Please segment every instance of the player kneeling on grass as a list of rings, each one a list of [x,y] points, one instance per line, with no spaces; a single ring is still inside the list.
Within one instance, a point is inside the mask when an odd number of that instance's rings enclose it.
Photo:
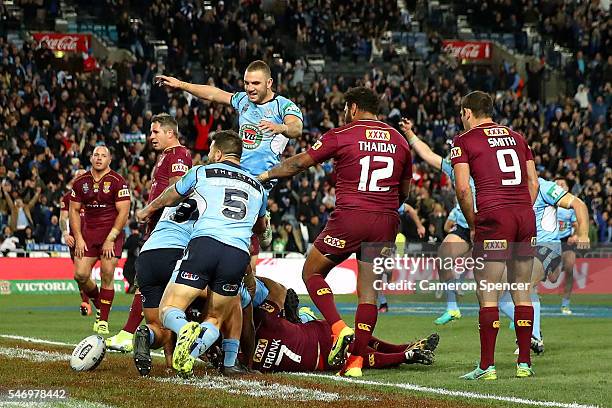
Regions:
[[[536,241],[536,251],[531,278],[531,300],[534,309],[533,330],[531,341],[531,349],[537,354],[541,354],[544,350],[544,345],[540,327],[541,318],[540,314],[541,310],[539,297],[537,293],[537,286],[541,281],[545,281],[550,274],[557,274],[560,267],[562,250],[556,211],[560,208],[571,209],[575,211],[578,225],[577,234],[578,248],[585,249],[589,247],[588,226],[588,210],[585,203],[565,190],[554,182],[539,178],[539,189],[533,208],[535,213],[537,234]],[[500,299],[500,310],[514,322],[514,306],[509,292],[505,292]]]
[[[248,250],[252,233],[263,233],[266,225],[264,216],[267,200],[267,195],[262,185],[239,166],[242,149],[242,141],[234,131],[217,132],[208,158],[212,164],[194,167],[173,186],[166,189],[162,195],[144,208],[137,216],[142,220],[147,219],[154,211],[162,207],[175,205],[186,196],[192,195],[202,209],[194,225],[190,240],[180,264],[174,272],[170,282],[166,288],[160,304],[160,319],[164,326],[179,335],[173,355],[173,367],[183,376],[191,376],[194,360],[206,351],[219,337],[219,328],[234,310],[233,305],[239,301],[237,294],[242,278],[250,259]],[[207,317],[203,323],[186,322],[185,310],[201,293],[208,286],[209,290]]]
[[[318,320],[308,308],[299,309],[299,299],[292,289],[286,290],[282,285],[269,279],[257,279],[256,297],[252,300],[246,290],[241,290],[241,299],[243,308],[254,308],[255,338],[256,346],[253,354],[245,353],[249,358],[249,363],[253,368],[262,372],[276,372],[280,371],[299,372],[335,370],[339,367],[330,365],[325,357],[330,353],[333,345],[333,335],[330,325],[324,320]],[[434,361],[434,351],[438,344],[439,338],[437,334],[432,334],[428,338],[412,343],[398,345],[387,343],[372,336],[367,346],[364,368],[386,368],[404,364],[418,364],[431,365]],[[285,297],[281,297],[284,291]]]

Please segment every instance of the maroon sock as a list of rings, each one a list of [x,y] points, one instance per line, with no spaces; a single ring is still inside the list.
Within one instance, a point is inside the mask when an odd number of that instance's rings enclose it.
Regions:
[[[100,320],[108,321],[108,319],[113,300],[115,292],[114,289],[106,289],[102,288],[100,291],[100,295],[99,297],[101,306],[100,309]]]
[[[89,303],[89,296],[82,290],[80,290],[80,295],[83,303]]]
[[[364,367],[375,368],[379,369],[387,367],[396,366],[406,362],[405,352],[385,353],[377,352],[372,349],[368,348],[367,351],[367,355],[364,359]]]
[[[133,334],[136,330],[140,324],[143,318],[142,313],[143,309],[142,304],[142,298],[140,293],[134,294],[134,298],[130,308],[128,319],[126,323],[123,328],[123,330]]]
[[[90,298],[97,310],[101,310],[100,297],[100,292],[97,285],[95,285],[93,289],[86,291],[83,292]]]
[[[368,346],[378,352],[385,353],[403,353],[410,344],[394,344],[388,343],[382,340],[372,336]]]
[[[526,363],[531,365],[530,355],[531,347],[531,341],[533,326],[534,313],[533,306],[516,306],[514,315],[515,331],[518,343],[519,350],[518,363]]]
[[[336,308],[333,294],[330,287],[322,276],[318,274],[315,274],[308,279],[305,283],[309,294],[313,302],[330,326],[341,320],[341,318]]]
[[[486,370],[490,366],[494,365],[495,346],[497,334],[498,334],[500,324],[499,319],[499,312],[498,307],[485,307],[480,309],[479,314],[479,325],[481,349],[480,369]]]
[[[357,308],[355,319],[355,339],[348,350],[353,354],[359,356],[366,357],[368,344],[369,343],[376,324],[378,311],[376,305],[364,303],[360,303]]]

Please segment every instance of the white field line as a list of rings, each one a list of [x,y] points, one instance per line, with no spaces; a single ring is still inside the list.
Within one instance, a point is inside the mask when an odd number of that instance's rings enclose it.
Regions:
[[[39,362],[62,361],[70,361],[71,357],[70,355],[64,353],[54,352],[50,352],[30,349],[16,348],[12,348],[0,347],[0,356],[4,356],[10,358],[14,358],[25,359],[30,361]]]
[[[31,408],[113,408],[112,406],[100,403],[83,400],[73,399],[62,400],[60,399],[53,399],[55,400],[43,401],[30,401],[32,400],[24,401],[0,401],[0,408],[14,408],[18,407]]]
[[[479,393],[441,388],[436,388],[407,383],[393,383],[354,379],[343,377],[312,373],[291,373],[290,375],[305,377],[324,378],[330,380],[351,384],[368,385],[380,387],[390,387],[433,394],[456,397],[462,397],[472,399],[480,399],[500,401],[533,406],[561,408],[600,408],[595,405],[588,405],[576,403],[566,403],[551,401],[544,401],[513,397],[502,396],[491,394],[483,394]]]

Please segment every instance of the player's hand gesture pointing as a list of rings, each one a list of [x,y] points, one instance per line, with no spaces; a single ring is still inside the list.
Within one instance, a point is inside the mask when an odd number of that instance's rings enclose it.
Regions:
[[[154,79],[154,83],[159,86],[167,86],[171,88],[180,89],[182,88],[182,81],[181,81],[176,78],[169,76],[161,75],[157,75]]]

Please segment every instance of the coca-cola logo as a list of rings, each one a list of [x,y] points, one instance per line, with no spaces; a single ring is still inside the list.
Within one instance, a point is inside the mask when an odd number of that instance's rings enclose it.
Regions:
[[[486,59],[490,58],[490,48],[489,44],[485,43],[467,42],[447,42],[444,46],[444,51],[452,55],[456,58],[463,59]]]
[[[79,40],[79,37],[71,36],[65,36],[58,38],[52,38],[47,35],[41,37],[39,41],[42,45],[43,42],[47,44],[47,47],[54,50],[63,51],[69,51],[73,52],[77,51],[77,44]]]

